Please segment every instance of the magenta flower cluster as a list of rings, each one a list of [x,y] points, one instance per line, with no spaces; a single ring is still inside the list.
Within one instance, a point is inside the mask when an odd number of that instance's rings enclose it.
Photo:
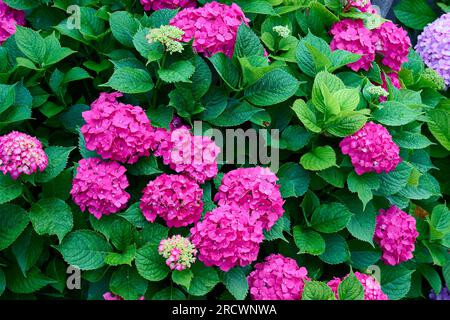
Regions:
[[[81,159],[78,165],[77,172],[72,184],[71,194],[74,202],[80,207],[82,211],[88,210],[92,214],[98,219],[105,215],[109,215],[120,211],[125,208],[130,196],[125,190],[129,185],[127,178],[125,174],[126,168],[115,162],[104,162],[97,158]]]
[[[374,241],[379,244],[383,252],[382,259],[386,265],[397,265],[412,258],[415,247],[415,242],[419,234],[416,229],[416,222],[414,218],[394,205],[387,210],[380,210],[380,214],[376,218],[376,226],[374,236]]]
[[[220,206],[225,205],[235,205],[249,212],[252,221],[260,221],[265,230],[270,230],[277,220],[283,215],[284,211],[283,206],[284,202],[281,196],[280,190],[280,186],[276,183],[278,179],[276,175],[271,172],[269,168],[256,167],[254,168],[241,168],[230,172],[224,175],[222,182],[214,199]]]
[[[1,0],[0,1],[0,45],[16,32],[16,25],[25,26],[25,12],[23,11],[14,9],[10,7]]]
[[[382,291],[381,286],[375,278],[369,275],[358,272],[354,272],[356,277],[362,285],[364,289],[364,300],[389,300],[388,296]],[[336,299],[339,299],[338,292],[338,288],[342,281],[348,277],[348,275],[341,279],[336,277],[328,282],[328,285],[333,291],[335,293]]]
[[[169,227],[182,227],[199,221],[203,210],[203,203],[202,201],[203,191],[197,183],[182,175],[172,175],[162,174],[154,180],[149,182],[143,192],[140,204],[141,210],[148,221],[154,222],[157,216],[163,218]]]
[[[408,60],[409,49],[411,46],[411,42],[406,31],[400,27],[389,21],[385,22],[378,27],[372,30],[367,29],[361,19],[344,19],[334,24],[330,32],[333,37],[330,45],[332,50],[340,49],[349,51],[362,56],[359,60],[348,65],[352,70],[357,71],[361,69],[368,71],[377,54],[382,57],[381,62],[384,66],[389,67],[392,71],[396,72],[400,71],[402,64]],[[368,10],[368,12],[374,14],[373,10]]]
[[[199,251],[199,259],[207,266],[218,266],[222,271],[227,271],[236,266],[244,266],[248,265],[257,259],[260,244],[263,240],[263,224],[259,221],[252,221],[247,211],[235,205],[231,206],[221,206],[206,214],[203,220],[195,225],[191,230],[191,241]]]
[[[44,171],[48,164],[48,158],[42,147],[41,142],[37,139],[21,132],[13,131],[10,133],[0,137],[0,170],[4,175],[9,174],[14,181],[23,174],[30,175],[38,171]]]
[[[140,0],[140,2],[143,6],[146,11],[154,10],[154,11],[162,9],[173,9],[182,8],[195,7],[196,5],[196,0]]]
[[[343,139],[340,143],[340,147],[343,154],[349,155],[353,165],[357,174],[361,175],[367,172],[375,172],[379,174],[383,172],[387,173],[395,169],[401,161],[399,154],[399,148],[393,141],[391,136],[384,126],[369,121],[365,126],[354,134]]]
[[[184,174],[194,180],[201,184],[215,177],[218,173],[217,158],[221,150],[210,137],[202,136],[194,136],[187,127],[183,126],[171,131],[166,137],[164,142],[159,144],[159,148],[155,154],[162,156],[164,164],[169,165],[171,169],[178,173]]]
[[[83,117],[87,124],[82,126],[81,131],[86,142],[86,148],[92,151],[96,151],[103,159],[107,159],[124,163],[134,163],[138,161],[139,157],[150,156],[149,149],[154,146],[154,129],[151,125],[149,120],[143,109],[139,107],[121,103],[117,99],[123,95],[117,92],[115,93],[101,93],[99,98],[91,104],[91,110],[83,112]]]
[[[330,32],[333,37],[330,46],[332,50],[344,50],[361,55],[360,59],[348,65],[352,70],[357,71],[361,69],[368,71],[371,67],[372,62],[375,60],[375,46],[372,39],[372,32],[366,28],[362,20],[357,20],[345,19],[334,24]]]
[[[193,39],[193,48],[199,53],[203,53],[207,56],[211,56],[219,52],[223,53],[229,57],[233,56],[237,32],[240,25],[249,22],[240,7],[234,3],[230,6],[213,1],[199,8],[188,8],[181,11],[171,20],[170,24],[179,28],[185,32],[181,41],[188,42]]]
[[[446,13],[432,23],[425,27],[422,33],[418,37],[418,41],[415,48],[417,52],[422,58],[427,66],[433,69],[444,78],[446,85],[450,87],[450,13]]]
[[[167,239],[163,239],[160,243],[158,247],[158,251],[166,260],[166,265],[172,270],[183,271],[181,270],[189,269],[196,260],[197,249],[195,247],[188,239],[179,235],[175,235],[172,237]]]
[[[362,12],[367,12],[372,14],[376,14],[377,12],[375,8],[372,5],[370,0],[348,0],[347,2],[346,9],[352,8],[356,8],[360,10]]]
[[[297,300],[301,299],[305,282],[310,280],[307,276],[307,269],[304,267],[298,267],[297,263],[294,259],[283,256],[279,254],[272,254],[266,258],[265,261],[255,265],[255,270],[251,272],[247,279],[249,285],[250,295],[253,300]]]

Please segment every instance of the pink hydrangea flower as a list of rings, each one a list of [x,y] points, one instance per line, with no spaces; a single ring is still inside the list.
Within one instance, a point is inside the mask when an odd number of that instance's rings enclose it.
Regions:
[[[182,175],[172,175],[162,174],[154,180],[149,182],[144,190],[144,194],[141,199],[140,207],[144,215],[148,221],[153,222],[159,216],[164,219],[169,227],[182,227],[199,221],[201,217],[203,209],[203,203],[202,201],[203,191],[197,183]]]
[[[218,174],[217,158],[221,150],[210,137],[202,136],[193,136],[189,129],[184,126],[174,130],[170,133],[170,145],[166,147],[161,147],[159,151],[162,155],[164,164],[169,165],[172,170],[187,176],[199,183],[202,184],[207,180],[214,178]]]
[[[16,180],[21,174],[30,175],[39,170],[41,172],[45,170],[48,164],[48,158],[43,149],[41,142],[37,139],[21,132],[15,131],[0,137],[0,171],[4,174],[10,174],[11,178]]]
[[[387,21],[377,28],[373,30],[375,41],[376,52],[383,56],[381,63],[397,72],[400,71],[402,64],[408,61],[409,50],[411,46],[411,42],[406,31],[402,28],[389,21]]]
[[[387,75],[389,78],[393,86],[398,89],[401,89],[401,84],[400,82],[398,73],[394,72],[390,72],[392,73],[387,73]],[[386,78],[384,73],[381,74],[381,75],[383,83],[382,82],[382,87],[386,90],[388,90]]]
[[[361,272],[354,272],[356,277],[362,285],[364,289],[364,300],[389,300],[388,296],[383,292],[380,285],[377,280],[373,277],[369,275],[360,273]],[[327,284],[333,291],[335,293],[336,299],[339,299],[338,292],[338,288],[342,281],[348,277],[348,275],[341,279],[336,277],[332,280],[330,280]]]
[[[220,51],[229,57],[233,56],[237,32],[240,25],[249,22],[240,7],[234,3],[230,6],[223,4],[214,1],[206,4],[202,7],[196,9],[192,8],[188,8],[181,11],[171,20],[170,24],[179,28],[185,32],[182,41],[187,42],[194,38],[193,47],[198,53],[203,53],[207,56],[211,56]]]
[[[152,10],[157,11],[155,10],[166,9],[173,9],[182,8],[195,7],[196,5],[196,0],[140,0],[140,3],[144,6],[144,10],[148,11]]]
[[[394,205],[387,210],[380,210],[380,214],[376,217],[376,226],[374,236],[374,241],[379,244],[383,252],[382,259],[386,265],[397,265],[412,258],[415,247],[415,242],[419,234],[416,229],[416,220],[411,216]]]
[[[257,220],[261,222],[264,229],[269,230],[284,213],[283,205],[284,203],[280,193],[280,186],[276,183],[278,179],[276,175],[271,172],[269,168],[255,167],[253,168],[242,168],[231,171],[224,175],[222,182],[214,199],[220,206],[225,205],[235,205],[249,212],[253,220]]]
[[[115,295],[111,292],[106,292],[103,296],[104,300],[119,301],[124,300],[121,296]],[[145,297],[143,296],[138,299],[140,300],[145,300]]]
[[[82,114],[87,124],[82,126],[81,130],[86,142],[86,147],[88,150],[95,151],[103,158],[130,164],[137,162],[140,157],[149,156],[149,150],[154,144],[154,129],[151,125],[149,120],[142,108],[117,102],[117,99],[123,95],[117,92],[115,93],[101,93],[99,98],[91,105],[91,110],[86,111]]]
[[[14,9],[10,7],[1,0],[0,1],[0,45],[16,32],[16,25],[25,26],[25,12],[23,11]]]
[[[375,14],[378,12],[377,11],[372,5],[370,0],[348,0],[347,3],[346,9],[352,8],[356,8],[360,10],[361,12],[365,12],[373,14]]]
[[[105,215],[109,215],[120,211],[125,208],[130,196],[125,190],[129,185],[126,175],[125,176],[126,169],[117,162],[104,162],[97,158],[81,159],[78,165],[77,172],[72,185],[71,194],[74,202],[80,207],[83,213],[86,209],[98,219]]]
[[[252,220],[247,211],[237,206],[232,206],[224,205],[206,214],[203,220],[195,225],[191,230],[191,240],[199,252],[198,258],[207,266],[218,266],[222,271],[227,271],[236,266],[245,266],[250,264],[257,259],[260,243],[264,240],[262,222]]]
[[[345,138],[341,141],[340,146],[342,153],[350,156],[353,165],[357,174],[361,175],[367,172],[375,172],[379,174],[383,172],[387,173],[395,169],[401,161],[399,154],[399,147],[393,142],[392,137],[387,130],[382,125],[371,122],[367,122],[365,126],[354,134]]]
[[[363,21],[361,20],[344,19],[334,24],[330,32],[333,37],[330,45],[332,50],[338,50],[336,49],[345,50],[362,56],[359,60],[348,65],[352,70],[357,71],[361,69],[368,71],[371,67],[372,62],[375,60],[375,46],[372,37],[372,32],[365,27]]]
[[[251,298],[254,300],[300,300],[303,292],[305,282],[310,280],[307,276],[307,269],[304,267],[298,267],[297,263],[294,259],[285,257],[279,254],[271,254],[270,256],[266,257],[265,262],[255,264],[255,270],[251,272],[247,279],[249,286]]]
[[[166,259],[166,264],[172,270],[176,270],[180,271],[191,268],[190,267],[196,260],[197,249],[195,247],[189,240],[190,239],[185,238],[180,235],[176,235],[172,237],[167,239],[163,239],[160,243],[158,248],[158,252]]]

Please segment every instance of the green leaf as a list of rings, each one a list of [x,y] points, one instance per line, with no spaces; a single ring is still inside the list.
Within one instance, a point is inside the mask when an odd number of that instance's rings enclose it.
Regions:
[[[141,277],[135,269],[128,266],[122,266],[112,274],[111,279],[109,285],[111,290],[113,294],[121,296],[125,300],[137,300],[144,295],[147,289],[148,283],[145,279]]]
[[[350,253],[349,248],[344,238],[337,234],[325,234],[324,238],[326,246],[325,248],[325,252],[318,257],[325,262],[333,265],[343,263],[350,259]]]
[[[385,195],[389,195],[397,193],[405,187],[407,183],[413,168],[405,162],[401,162],[395,170],[388,173],[383,173],[378,176],[380,183],[380,187],[377,191],[377,194]]]
[[[238,90],[239,85],[241,76],[239,70],[233,63],[229,58],[222,53],[218,53],[208,58],[213,65],[217,72],[220,76],[230,88],[234,90]]]
[[[42,274],[40,270],[36,267],[31,268],[26,277],[22,273],[19,268],[12,266],[6,270],[7,288],[11,291],[15,293],[22,294],[27,294],[35,292],[50,284],[55,282],[54,280]]]
[[[147,221],[144,216],[139,206],[141,204],[138,202],[128,207],[126,211],[122,213],[118,213],[117,215],[125,219],[136,227],[141,228],[142,228],[147,225]]]
[[[157,42],[148,43],[146,37],[150,29],[149,28],[145,28],[140,30],[133,36],[133,42],[134,46],[139,53],[149,62],[160,60],[164,55],[164,47],[161,43]]]
[[[2,269],[0,267],[0,298],[1,296],[4,292],[6,288],[6,280],[5,275]]]
[[[103,236],[96,232],[89,230],[77,230],[68,234],[57,248],[61,253],[65,261],[69,264],[75,266],[81,270],[92,270],[100,268],[105,264],[104,259],[112,250],[110,245]]]
[[[394,7],[394,11],[397,18],[405,25],[416,30],[421,30],[429,23],[433,22],[437,18],[436,14],[428,4],[426,0],[402,0],[399,4]]]
[[[46,199],[42,199],[32,205],[30,212],[30,218],[36,232],[40,235],[48,234],[51,235],[57,235],[60,242],[61,242],[66,234],[72,230],[73,226],[73,219],[70,207],[62,200],[55,198],[48,198]]]
[[[163,69],[159,69],[158,72],[159,77],[164,81],[169,83],[182,82],[191,82],[190,78],[192,77],[195,71],[195,67],[191,62],[187,61],[178,61],[173,63],[168,67]]]
[[[22,10],[26,10],[35,8],[39,6],[39,2],[34,0],[4,0],[3,2],[7,4],[9,6],[15,9]]]
[[[268,231],[264,230],[264,239],[267,241],[271,241],[275,240],[280,239],[286,242],[288,242],[288,241],[285,237],[284,232],[290,233],[290,227],[291,223],[290,221],[289,214],[286,212],[282,217],[278,219],[271,229]]]
[[[21,52],[27,57],[31,60],[36,63],[42,64],[45,60],[46,50],[46,44],[44,40],[40,34],[32,29],[20,26],[17,26],[15,36],[16,43]]]
[[[280,191],[283,198],[295,197],[299,197],[304,195],[308,189],[310,181],[310,174],[299,165],[295,163],[289,162],[282,165],[277,173],[278,179],[279,177]]]
[[[368,243],[357,240],[352,240],[348,242],[351,254],[351,263],[352,267],[363,270],[367,269],[369,266],[373,265],[378,262],[381,256],[381,251],[377,249],[373,248],[373,246]]]
[[[373,112],[372,115],[376,120],[382,124],[390,126],[400,126],[405,125],[417,119],[422,113],[422,111],[418,109],[414,109],[403,104],[399,102],[391,101],[387,101],[382,104],[381,107]]]
[[[445,204],[441,204],[434,207],[429,221],[431,230],[431,239],[441,239],[446,235],[444,234],[450,233],[450,211]]]
[[[335,136],[340,137],[345,137],[351,135],[363,127],[367,120],[366,110],[361,110],[359,111],[343,111],[336,115],[332,115],[331,117],[326,120],[324,128],[329,133]]]
[[[138,250],[136,256],[135,264],[138,271],[141,276],[150,281],[160,281],[166,278],[169,272],[169,268],[167,266],[163,257],[159,255],[157,246],[153,245],[146,245]]]
[[[133,94],[144,93],[148,92],[152,89],[154,85],[151,77],[148,71],[140,69],[128,67],[120,67],[115,70],[113,74],[107,83],[101,86],[108,86],[116,90],[124,93]]]
[[[224,112],[215,119],[208,121],[215,126],[222,127],[228,127],[237,126],[242,124],[250,120],[252,116],[262,111],[262,109],[255,107],[245,101],[237,104],[230,104],[224,111]]]
[[[4,111],[6,110],[14,104],[15,100],[15,86],[13,85],[8,85],[0,84],[0,114]]]
[[[318,126],[316,116],[314,112],[309,108],[305,101],[299,99],[294,102],[294,103],[292,107],[293,110],[299,119],[307,129],[311,131],[316,133],[320,133],[322,131],[321,127]]]
[[[432,121],[427,123],[430,130],[433,135],[439,142],[444,148],[450,151],[450,112],[442,110],[430,110],[427,114]]]
[[[380,183],[376,174],[372,173],[367,173],[362,175],[358,175],[354,172],[351,172],[348,177],[347,182],[348,187],[351,192],[357,193],[359,198],[363,204],[363,209],[367,204],[373,197],[372,190],[376,190],[380,187]]]
[[[45,43],[46,49],[44,60],[42,64],[45,66],[49,66],[55,64],[64,59],[75,52],[75,51],[65,47],[61,47],[59,40],[56,37],[54,32],[48,36],[44,39]]]
[[[316,147],[311,151],[303,155],[300,160],[301,165],[307,170],[318,171],[326,169],[336,165],[336,156],[335,152],[332,147],[328,146],[322,147]]]
[[[412,271],[402,266],[390,266],[380,265],[381,273],[381,283],[382,291],[387,294],[390,300],[398,300],[406,296],[410,288],[411,284],[411,277]]]
[[[186,300],[186,297],[182,291],[181,291],[175,287],[167,287],[158,292],[154,295],[152,296],[152,300],[163,300],[165,301],[170,300]],[[161,10],[160,10],[156,12],[163,11]]]
[[[196,55],[191,59],[191,63],[194,65],[195,71],[191,79],[192,81],[192,86],[191,88],[193,92],[193,96],[197,99],[199,99],[205,95],[208,91],[211,85],[212,81],[212,74],[209,66],[202,57]]]
[[[131,245],[125,249],[123,253],[110,253],[106,256],[105,257],[105,263],[112,266],[125,265],[129,265],[130,267],[132,262],[135,258],[137,249],[135,244]]]
[[[41,254],[43,250],[43,238],[38,236],[31,227],[28,227],[19,237],[14,243],[11,247],[11,249],[16,259],[20,269],[25,277],[29,269],[35,265]]]
[[[194,276],[192,280],[191,284],[188,290],[187,289],[188,293],[194,296],[203,296],[210,292],[219,282],[219,277],[215,269],[206,267],[203,263],[197,261],[191,268],[192,273],[193,272]]]
[[[444,265],[442,271],[445,283],[448,284],[450,283],[450,259],[448,259]],[[0,291],[1,293],[1,288]]]
[[[323,179],[330,184],[338,188],[343,188],[345,184],[345,175],[343,171],[339,168],[335,167],[331,167],[322,171],[317,172],[317,175],[321,177]]]
[[[70,192],[72,187],[73,173],[73,168],[69,168],[64,171],[55,178],[46,183],[42,184],[42,189],[41,198],[58,198],[62,200],[67,200],[70,196]]]
[[[291,125],[286,128],[282,133],[280,143],[280,148],[289,150],[294,152],[299,150],[307,145],[311,139],[312,135],[302,127],[298,125]]]
[[[87,7],[81,7],[80,10],[81,15],[80,20],[80,29],[79,31],[83,36],[86,40],[96,40],[100,39],[105,31],[105,22],[99,17],[97,15],[98,10],[93,8]]]
[[[331,55],[332,68],[327,69],[331,72],[332,72],[342,67],[357,61],[361,58],[361,55],[353,53],[348,51],[342,50],[334,50]]]
[[[192,91],[186,88],[182,87],[178,87],[170,92],[169,96],[170,100],[169,105],[170,106],[175,108],[179,116],[186,118],[190,118],[193,115],[201,113],[204,109],[202,105],[194,99]]]
[[[23,189],[23,188],[22,184],[18,181],[14,180],[8,176],[4,175],[0,175],[0,204],[3,204],[11,201],[17,198],[22,195]]]
[[[352,270],[349,275],[339,284],[338,289],[338,294],[339,300],[364,300],[364,288],[363,286],[354,274]]]
[[[417,266],[417,270],[421,273],[428,282],[432,288],[435,293],[440,293],[442,288],[442,284],[441,279],[439,274],[434,268],[429,265],[423,264],[421,264]]]
[[[376,212],[371,206],[366,208],[366,210],[358,210],[357,212],[353,211],[353,214],[350,221],[347,226],[348,231],[356,238],[369,243],[373,245],[373,236],[375,231],[376,219]]]
[[[341,230],[345,228],[351,220],[352,214],[344,204],[338,203],[331,203],[327,204],[323,204],[313,212],[311,219],[311,227],[320,232],[327,233],[333,233]]]
[[[340,111],[339,101],[334,98],[332,94],[340,90],[346,89],[342,80],[336,76],[326,71],[323,71],[318,73],[314,80],[312,92],[312,102],[316,109],[322,113],[327,114],[336,114],[336,111]]]
[[[45,153],[47,154],[48,158],[48,164],[46,168],[43,172],[38,172],[36,175],[36,181],[40,183],[44,183],[50,181],[61,173],[66,167],[69,155],[76,148],[72,147],[66,147],[52,146],[45,149]]]
[[[410,150],[415,149],[423,149],[431,145],[432,143],[428,138],[420,133],[415,133],[404,131],[394,134],[393,138],[394,142],[401,148],[410,149]]]
[[[303,254],[305,253],[313,255],[320,255],[324,253],[326,245],[325,246],[325,241],[319,233],[312,230],[305,229],[300,226],[295,226],[293,230],[293,237],[296,245],[299,249],[299,254]]]
[[[248,293],[249,288],[246,276],[242,268],[236,267],[226,272],[220,272],[219,274],[221,281],[232,295],[238,300],[244,300]]]
[[[168,237],[169,229],[166,227],[157,223],[146,223],[145,227],[144,228],[140,233],[140,238],[142,243],[157,246],[160,244],[161,240]]]
[[[193,274],[191,270],[190,269],[186,269],[181,271],[174,270],[172,273],[172,281],[179,285],[180,285],[186,288],[189,288],[193,277]]]
[[[237,33],[234,53],[234,57],[241,58],[241,57],[258,56],[264,56],[264,48],[261,43],[258,37],[252,30],[252,29],[243,22],[238,29]]]
[[[331,50],[327,42],[321,38],[314,36],[310,31],[305,37],[299,41],[296,51],[296,57],[297,63],[300,69],[308,76],[313,77],[322,70],[331,66],[331,62],[330,58],[331,54]]]
[[[304,289],[302,295],[302,300],[336,300],[335,295],[332,290],[326,283],[318,281],[306,281],[305,284]]]
[[[110,231],[109,238],[114,247],[121,251],[126,250],[126,248],[134,242],[135,234],[135,229],[133,225],[129,222],[124,219],[117,219],[112,223],[110,227],[111,227]]]
[[[294,95],[299,87],[299,83],[298,80],[288,73],[280,69],[275,69],[268,72],[259,80],[245,90],[245,96],[248,101],[258,106],[267,106],[277,104],[287,100]]]
[[[29,222],[29,218],[26,212],[21,207],[14,205],[8,204],[0,205],[0,251],[5,249],[11,245],[19,236],[25,229]]]
[[[111,14],[109,20],[112,33],[119,42],[125,46],[129,47],[133,47],[133,38],[134,34],[138,31],[139,25],[138,21],[135,20],[132,14],[124,11],[116,11]]]

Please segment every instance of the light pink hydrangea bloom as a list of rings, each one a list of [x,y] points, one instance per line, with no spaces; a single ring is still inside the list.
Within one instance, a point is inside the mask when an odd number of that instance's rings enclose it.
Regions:
[[[191,240],[199,252],[198,258],[207,266],[218,266],[222,271],[227,271],[236,266],[245,266],[250,264],[257,259],[260,243],[264,240],[262,223],[258,221],[252,221],[247,211],[237,206],[230,206],[224,205],[206,214],[203,220],[195,225],[191,230]]]
[[[91,110],[86,111],[82,114],[87,124],[82,126],[81,130],[86,142],[86,147],[88,150],[95,151],[103,158],[130,164],[137,162],[140,157],[149,156],[149,149],[153,146],[155,130],[151,125],[149,120],[142,108],[118,102],[117,99],[123,95],[117,92],[115,93],[101,93],[99,98],[91,105]]]
[[[185,238],[180,235],[175,235],[170,238],[161,240],[161,241],[158,247],[158,252],[166,259],[166,263],[168,267],[172,270],[183,271],[181,270],[189,269],[196,260],[197,249],[195,247],[189,240],[190,239]]]
[[[280,187],[277,183],[278,178],[269,168],[255,167],[253,168],[242,168],[231,171],[224,175],[222,182],[214,199],[221,206],[226,204],[239,206],[241,208],[248,211],[251,216],[252,220],[257,220],[261,222],[264,229],[269,230],[284,213],[283,206],[284,202],[281,196]]]
[[[140,0],[140,2],[143,6],[145,11],[165,9],[171,9],[184,8],[195,7],[197,3],[196,4],[196,0]]]
[[[230,6],[223,4],[214,1],[206,4],[202,7],[196,9],[192,8],[188,8],[181,11],[171,20],[170,24],[179,28],[185,32],[181,41],[188,42],[194,38],[193,47],[198,53],[203,53],[207,56],[211,56],[220,51],[229,57],[233,56],[237,32],[240,25],[249,22],[240,7],[234,3]]]
[[[104,300],[119,301],[125,300],[120,296],[116,295],[115,295],[111,292],[106,292],[103,296]],[[140,300],[145,300],[145,297],[143,296],[138,299]]]
[[[140,207],[144,215],[149,222],[154,222],[157,216],[159,216],[164,219],[169,227],[182,227],[199,221],[203,210],[203,203],[202,201],[203,191],[197,183],[182,175],[172,175],[162,174],[152,181],[150,181],[144,190],[144,194],[141,199]]]
[[[80,207],[83,213],[86,209],[98,219],[105,215],[109,215],[120,211],[125,208],[130,196],[125,190],[129,185],[127,178],[125,174],[126,168],[115,162],[104,162],[97,158],[81,159],[78,164],[77,172],[72,185],[71,194],[74,202]]]
[[[364,289],[364,300],[389,300],[388,296],[383,292],[380,285],[377,280],[373,277],[369,275],[360,273],[361,272],[354,272],[356,277],[362,285]],[[338,292],[338,288],[342,281],[348,277],[348,275],[341,279],[336,277],[332,280],[330,280],[327,284],[333,291],[335,293],[336,299],[339,299]]]
[[[16,32],[16,25],[25,26],[25,12],[23,11],[14,9],[10,7],[1,0],[0,1],[0,45]]]
[[[383,252],[382,259],[386,265],[397,265],[412,258],[415,247],[415,242],[419,234],[416,229],[416,220],[411,216],[394,205],[387,210],[380,210],[380,214],[376,217],[376,225],[374,237],[374,241],[379,244]]]
[[[372,32],[365,27],[363,21],[361,20],[344,19],[334,24],[330,32],[333,37],[330,45],[332,50],[338,50],[336,49],[345,50],[362,56],[359,60],[348,65],[352,70],[357,71],[361,69],[368,71],[371,67],[372,62],[375,60],[375,46],[372,37]]]
[[[210,137],[202,136],[193,136],[189,129],[184,126],[174,130],[170,133],[170,145],[159,150],[163,158],[164,164],[169,165],[172,170],[187,176],[199,183],[202,184],[207,180],[214,178],[218,174],[217,158],[221,150]]]
[[[37,139],[21,132],[15,131],[0,137],[0,171],[4,174],[10,174],[11,178],[15,180],[22,174],[31,175],[40,169],[41,172],[45,170],[48,164],[48,158],[43,149],[41,142]]]
[[[373,34],[374,34],[376,51],[383,56],[381,63],[386,66],[397,72],[400,71],[402,64],[408,61],[409,50],[411,46],[411,42],[407,33],[404,29],[396,25],[390,21],[387,21],[377,28],[373,30]]]
[[[383,172],[387,173],[395,169],[401,161],[399,154],[399,147],[393,142],[392,137],[389,133],[386,128],[379,124],[367,122],[364,127],[352,135],[345,138],[341,141],[340,146],[342,153],[350,156],[353,165],[357,174],[361,175],[367,172],[375,172],[379,174]]]
[[[298,267],[297,263],[294,259],[282,256],[281,254],[272,254],[266,258],[265,261],[255,265],[255,270],[251,272],[247,279],[249,286],[251,298],[254,300],[301,300],[305,282],[310,280],[307,276],[307,269],[304,267]]]

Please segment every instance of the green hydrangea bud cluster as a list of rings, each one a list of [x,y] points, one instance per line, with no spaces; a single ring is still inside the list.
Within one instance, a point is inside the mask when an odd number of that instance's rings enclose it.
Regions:
[[[287,26],[283,26],[279,25],[280,26],[275,26],[273,27],[273,31],[277,33],[280,37],[285,38],[286,38],[291,35],[291,31]]]
[[[380,97],[387,97],[389,94],[385,89],[380,86],[369,86],[367,89],[367,93],[368,93],[373,96]]]
[[[169,25],[165,25],[158,28],[151,29],[146,37],[149,43],[159,42],[165,46],[167,52],[171,54],[175,53],[179,53],[183,52],[183,46],[180,41],[184,35],[184,31],[174,26]]]
[[[434,69],[430,68],[426,68],[422,74],[422,78],[427,81],[433,84],[434,86],[433,88],[437,90],[444,90],[446,89],[446,85],[444,80]]]
[[[180,235],[176,235],[170,238],[162,240],[158,248],[158,252],[166,259],[166,263],[170,268],[172,270],[176,270],[181,271],[190,268],[191,266],[196,260],[197,249],[195,247],[189,240],[190,239],[185,238]]]

